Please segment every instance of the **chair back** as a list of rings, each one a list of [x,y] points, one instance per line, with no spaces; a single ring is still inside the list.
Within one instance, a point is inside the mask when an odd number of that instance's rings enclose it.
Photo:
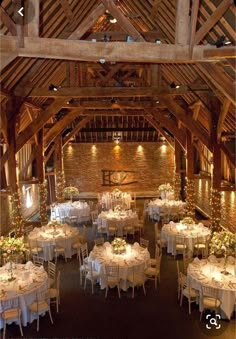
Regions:
[[[48,261],[48,273],[49,277],[55,277],[56,271],[56,264],[50,261]]]
[[[149,244],[149,240],[148,240],[141,238],[140,239],[140,246],[144,248],[148,248]]]
[[[32,255],[32,258],[34,265],[39,267],[44,265],[44,258],[40,257],[37,255]]]
[[[1,304],[1,311],[3,316],[7,314],[6,313],[7,311],[9,315],[9,310],[15,310],[17,313],[18,316],[20,313],[20,306],[19,297],[16,296],[16,293],[10,297],[9,296],[5,297],[1,297],[0,306]]]
[[[105,274],[107,278],[115,278],[119,279],[119,266],[117,265],[105,265]]]
[[[103,239],[105,238],[101,237],[96,239],[95,238],[94,242],[96,246],[102,246],[103,245],[105,240]]]
[[[133,283],[136,283],[136,285],[142,285],[144,283],[145,279],[144,267],[144,263],[140,263],[142,264],[134,265],[132,268],[132,277]]]
[[[214,299],[215,299],[215,303],[218,298],[219,294],[219,290],[216,288],[210,286],[202,285],[201,288],[201,292],[203,297],[210,297]]]
[[[85,244],[81,244],[80,248],[82,261],[84,261],[86,257],[87,259],[88,255],[88,248],[87,243],[83,243]]]

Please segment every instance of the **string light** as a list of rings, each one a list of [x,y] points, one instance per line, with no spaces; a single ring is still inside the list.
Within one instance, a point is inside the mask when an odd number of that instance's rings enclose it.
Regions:
[[[195,216],[195,212],[194,195],[194,188],[195,184],[194,179],[192,179],[186,178],[186,212],[188,216],[194,218]]]
[[[47,181],[45,180],[44,182],[40,183],[39,184],[39,193],[40,207],[39,205],[40,213],[40,218],[41,222],[46,222],[48,221],[47,212]]]
[[[181,182],[181,178],[180,173],[175,172],[174,175],[174,194],[175,200],[179,200],[180,198]]]
[[[217,189],[215,189],[211,188],[211,197],[210,201],[211,211],[211,227],[213,232],[222,230],[221,225],[220,227],[221,213],[221,192]]]
[[[64,200],[64,196],[65,180],[64,171],[56,171],[56,197],[58,202],[63,202]]]
[[[21,237],[24,233],[25,221],[23,218],[21,208],[21,200],[20,196],[18,192],[14,192],[10,197],[10,200],[12,205],[11,216],[11,223],[13,227],[15,230],[16,237]]]

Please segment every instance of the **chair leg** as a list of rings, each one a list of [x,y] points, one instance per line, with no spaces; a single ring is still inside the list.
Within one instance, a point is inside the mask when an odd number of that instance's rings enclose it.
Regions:
[[[3,335],[3,339],[5,339],[6,329],[6,321],[4,319],[4,324]]]
[[[200,315],[200,322],[202,320],[202,316],[203,310]]]
[[[146,292],[144,282],[143,284],[143,291],[145,296],[146,296]]]
[[[105,298],[107,298],[108,291],[108,287],[106,287]]]
[[[53,323],[53,321],[50,308],[49,308],[48,312],[49,310],[49,315],[52,325]]]
[[[132,292],[132,298],[134,298],[134,287],[133,285]]]
[[[118,295],[120,299],[120,289],[119,285],[117,286],[118,290]]]
[[[92,288],[92,294],[94,294],[94,285],[93,280],[91,280]]]
[[[189,314],[191,314],[191,304],[190,299],[188,299],[189,309]]]
[[[39,330],[39,313],[37,316],[37,333]]]
[[[183,293],[181,292],[180,302],[180,306],[182,306],[183,297]]]
[[[155,278],[155,289],[157,289],[157,275]]]

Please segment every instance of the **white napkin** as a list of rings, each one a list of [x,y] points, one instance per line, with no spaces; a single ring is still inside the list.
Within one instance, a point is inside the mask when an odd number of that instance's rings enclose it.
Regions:
[[[105,247],[110,247],[112,245],[108,242],[106,242],[102,245]]]
[[[134,248],[138,248],[140,246],[138,242],[135,242],[133,245]]]
[[[193,261],[194,264],[199,263],[200,263],[200,259],[197,257],[195,257]]]
[[[215,255],[211,255],[208,257],[208,261],[212,263],[218,262],[217,261],[216,256]]]
[[[27,269],[29,269],[35,266],[34,265],[32,262],[33,261],[28,261],[25,265],[26,270]]]

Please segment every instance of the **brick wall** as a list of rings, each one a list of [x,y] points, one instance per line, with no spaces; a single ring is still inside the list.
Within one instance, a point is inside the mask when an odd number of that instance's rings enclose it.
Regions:
[[[64,165],[66,185],[70,184],[79,188],[80,192],[97,192],[110,191],[116,187],[122,190],[131,192],[148,191],[155,191],[159,185],[165,182],[173,183],[174,159],[174,152],[170,147],[161,143],[143,143],[142,145],[138,143],[121,143],[117,145],[109,143],[102,143],[95,146],[91,144],[70,144],[64,148]],[[118,186],[120,185],[110,187],[102,185],[102,170],[134,171],[130,173],[128,171],[121,174],[127,176],[124,182],[131,181],[135,183]],[[116,173],[116,176],[121,175]]]

